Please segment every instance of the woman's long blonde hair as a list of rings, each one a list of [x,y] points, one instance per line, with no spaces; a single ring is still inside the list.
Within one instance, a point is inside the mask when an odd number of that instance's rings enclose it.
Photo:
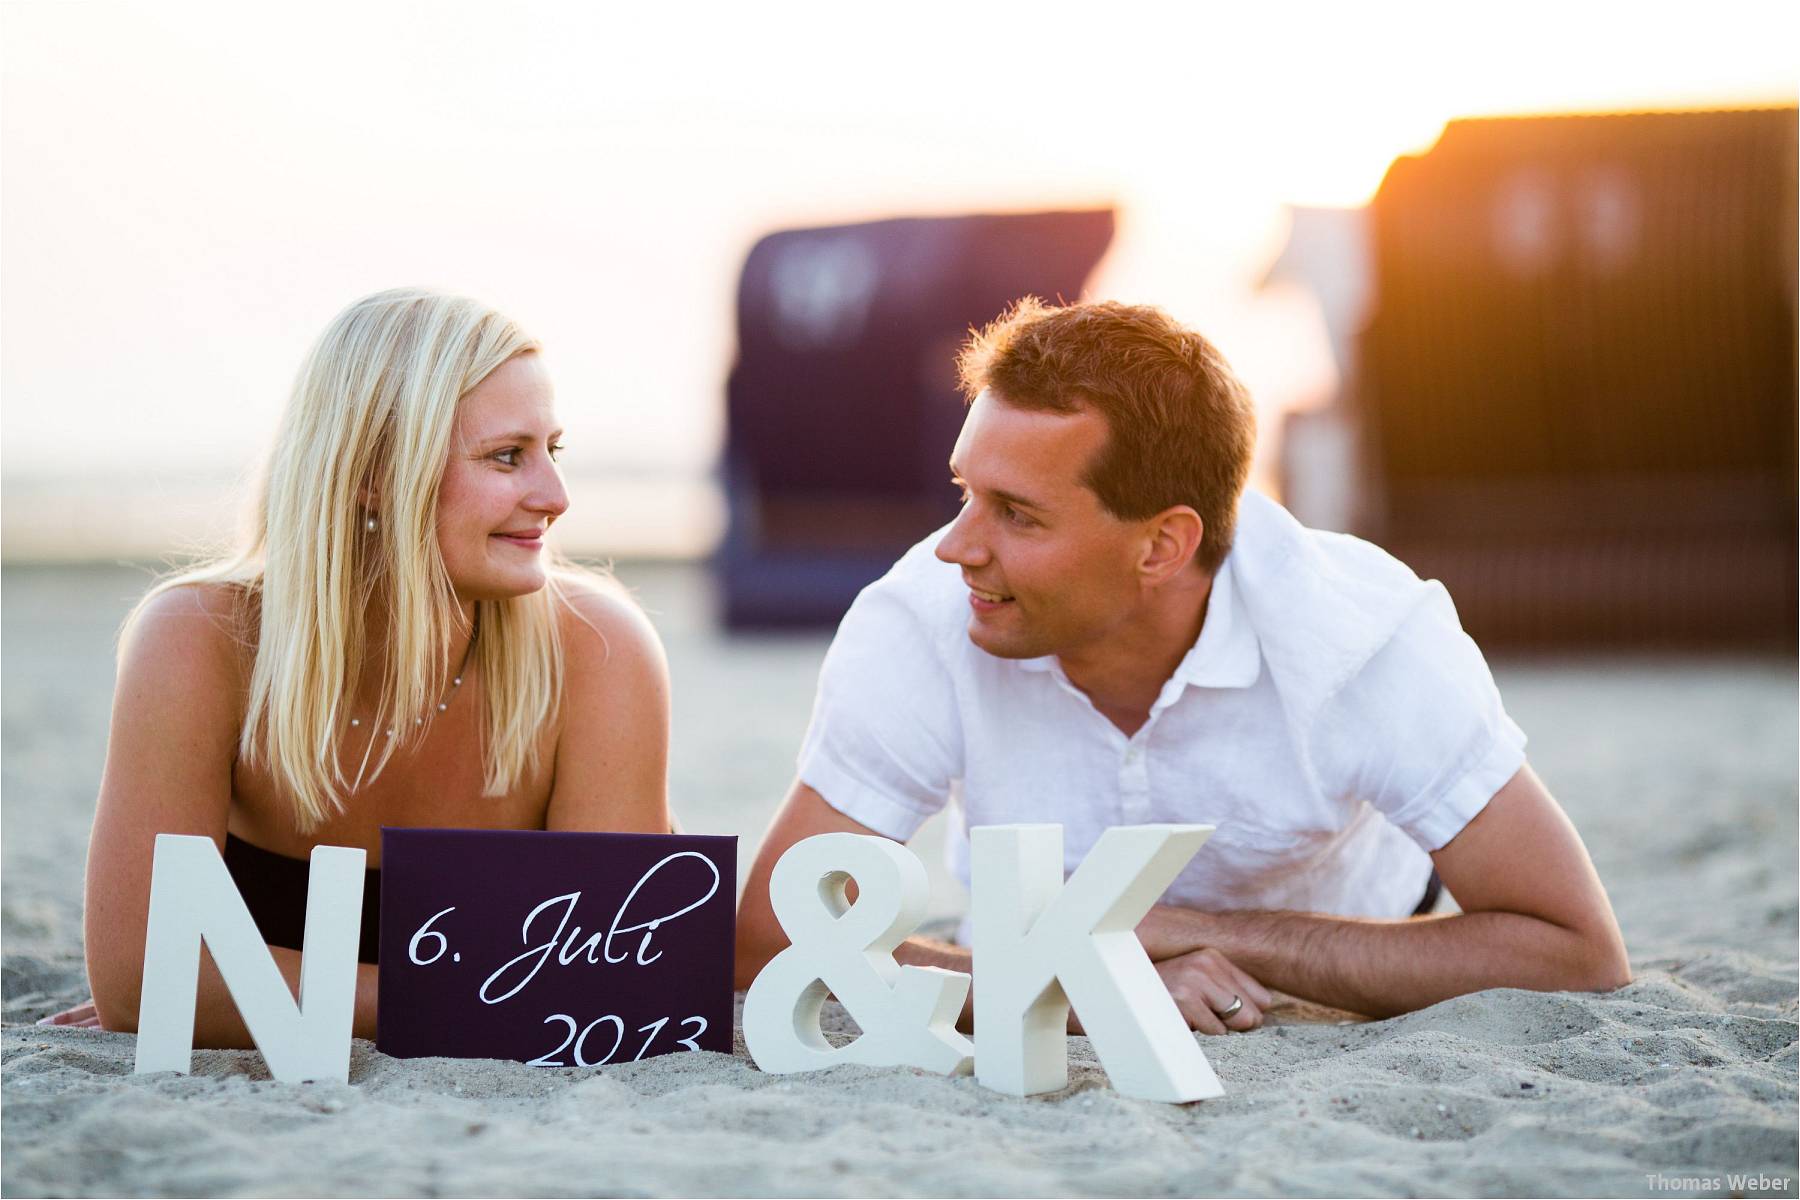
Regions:
[[[539,345],[509,318],[473,299],[415,287],[380,292],[353,303],[332,321],[307,356],[294,384],[241,549],[159,583],[139,606],[168,588],[212,582],[242,589],[245,614],[253,614],[254,662],[237,753],[247,763],[264,764],[293,805],[299,830],[313,830],[386,765],[395,751],[427,731],[450,682],[443,652],[465,623],[440,554],[436,531],[437,503],[459,400],[504,362]],[[484,795],[504,795],[538,765],[540,732],[558,715],[564,661],[557,616],[567,599],[556,575],[570,564],[553,557],[549,586],[535,593],[476,604],[477,634],[470,661],[483,680]],[[368,655],[380,655],[381,687],[368,745],[352,775],[340,763],[339,742],[349,728],[351,692]],[[371,646],[367,613],[384,609],[385,643]]]

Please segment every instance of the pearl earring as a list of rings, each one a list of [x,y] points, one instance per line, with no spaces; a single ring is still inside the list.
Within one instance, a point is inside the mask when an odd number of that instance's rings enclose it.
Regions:
[[[377,528],[377,520],[375,516],[370,515],[366,518],[365,527],[368,532],[375,532]]]

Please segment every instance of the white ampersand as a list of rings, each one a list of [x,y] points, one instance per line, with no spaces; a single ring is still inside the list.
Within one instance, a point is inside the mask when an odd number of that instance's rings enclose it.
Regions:
[[[891,952],[918,925],[926,910],[929,886],[923,864],[905,847],[882,837],[831,832],[806,839],[787,850],[769,879],[772,908],[791,943],[760,972],[746,995],[742,1020],[746,1045],[760,1069],[774,1074],[810,1070],[846,1063],[911,1067],[942,1074],[966,1073],[972,1069],[974,1044],[954,1028],[972,982],[966,973],[896,963]],[[855,1041],[834,1049],[820,1031],[820,1013],[828,992],[844,1005],[863,1032]],[[859,889],[855,903],[848,902],[844,884],[853,877]]]

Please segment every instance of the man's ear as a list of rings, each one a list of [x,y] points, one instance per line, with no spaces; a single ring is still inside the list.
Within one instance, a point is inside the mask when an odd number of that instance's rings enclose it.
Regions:
[[[1139,570],[1146,583],[1152,586],[1159,585],[1186,568],[1193,560],[1202,544],[1204,525],[1196,511],[1187,505],[1175,505],[1155,515],[1146,522],[1147,539],[1144,554],[1139,563]]]

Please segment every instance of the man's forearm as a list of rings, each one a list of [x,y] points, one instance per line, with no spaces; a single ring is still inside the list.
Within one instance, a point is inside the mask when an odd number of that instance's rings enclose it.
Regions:
[[[1397,920],[1363,919],[1288,912],[1210,913],[1159,905],[1140,927],[1139,933],[1152,957],[1158,960],[1210,946],[1269,987],[1334,1007],[1378,1017],[1413,1011],[1451,997],[1496,986],[1540,990],[1599,990],[1624,984],[1588,935],[1534,917],[1508,912],[1483,912]]]
[[[894,960],[904,965],[925,966],[972,974],[972,953],[969,948],[929,938],[913,937],[901,943],[893,953]],[[959,1029],[966,1033],[973,1028],[973,989],[972,985],[957,1023]]]
[[[969,948],[931,938],[912,937],[901,943],[893,952],[893,957],[902,964],[935,967],[966,973],[972,973],[972,952]]]

